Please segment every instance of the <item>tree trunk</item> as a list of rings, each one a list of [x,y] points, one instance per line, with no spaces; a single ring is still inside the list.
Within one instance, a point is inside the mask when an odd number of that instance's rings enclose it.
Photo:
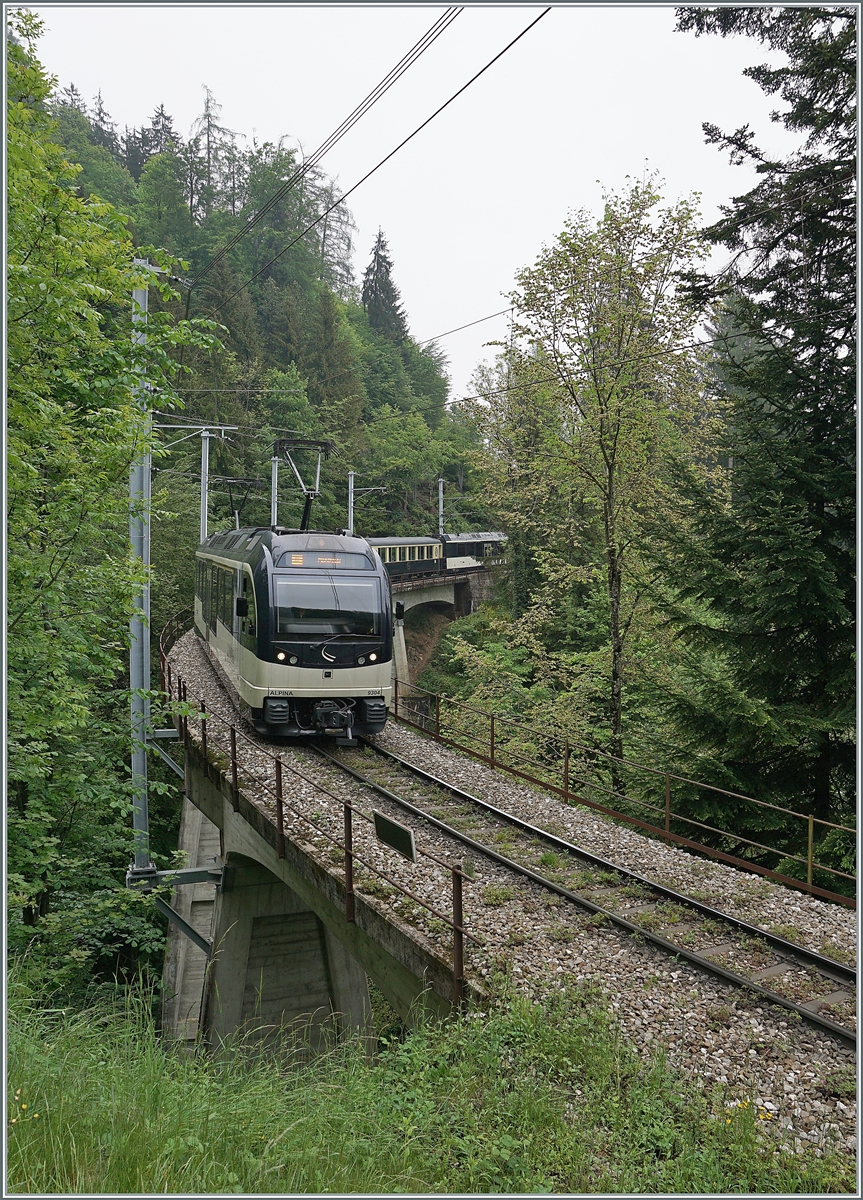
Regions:
[[[623,653],[623,638],[621,630],[620,609],[622,582],[622,554],[612,542],[607,549],[607,563],[610,629],[612,660],[610,711],[611,739],[610,752],[619,758],[623,758],[622,717]],[[617,792],[623,792],[621,773],[617,763],[612,762],[612,787]]]
[[[831,817],[831,777],[832,755],[829,734],[825,733],[821,735],[818,754],[814,765],[812,814],[816,817],[825,820],[836,819]]]
[[[612,667],[610,709],[610,724],[611,728],[610,753],[619,758],[623,758],[622,717],[623,664],[623,638],[620,615],[623,571],[623,553],[617,543],[615,516],[616,491],[613,465],[608,463],[606,482],[607,488],[604,500],[604,529],[606,541],[607,581],[609,608],[609,626],[612,656]],[[618,763],[612,762],[611,767],[612,787],[615,792],[623,793],[622,774]]]

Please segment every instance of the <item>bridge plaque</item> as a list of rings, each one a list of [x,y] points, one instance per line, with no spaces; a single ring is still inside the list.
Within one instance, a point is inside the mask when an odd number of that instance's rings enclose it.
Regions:
[[[413,830],[392,820],[373,808],[373,815],[377,839],[392,848],[411,861],[416,863],[417,857]]]

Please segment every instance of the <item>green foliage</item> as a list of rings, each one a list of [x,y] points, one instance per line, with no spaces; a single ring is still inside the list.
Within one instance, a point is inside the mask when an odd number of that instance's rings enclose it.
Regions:
[[[388,253],[388,246],[381,230],[379,230],[372,252],[372,257],[363,279],[362,303],[372,329],[389,341],[399,345],[407,339],[407,322],[400,303],[400,294],[392,278],[392,262]]]
[[[348,1042],[308,1064],[175,1053],[161,1045],[154,1031],[147,996],[77,1014],[46,1006],[13,977],[9,1034],[9,1190],[66,1193],[455,1193],[763,1192],[775,1194],[850,1190],[854,1163],[831,1153],[778,1154],[750,1102],[731,1103],[719,1093],[706,1097],[670,1073],[659,1058],[647,1064],[620,1043],[597,999],[578,993],[538,1006],[512,998],[491,1014],[381,1037],[378,1057],[371,1061],[357,1043]]]
[[[71,161],[79,165],[81,169],[75,183],[79,196],[94,195],[109,202],[125,213],[130,213],[135,210],[137,190],[135,181],[122,164],[118,162],[104,145],[93,145],[91,127],[84,113],[72,105],[58,100],[51,106],[56,122],[56,140],[67,150]]]
[[[779,93],[788,106],[773,119],[808,135],[804,147],[783,162],[766,161],[746,127],[729,135],[705,124],[706,139],[729,151],[732,161],[756,164],[759,184],[728,206],[705,237],[732,250],[738,264],[720,280],[693,279],[694,291],[717,306],[713,372],[726,401],[726,420],[715,450],[727,467],[724,487],[712,489],[684,475],[679,487],[686,516],[660,544],[660,555],[682,601],[674,615],[691,651],[670,698],[685,742],[711,753],[743,790],[762,789],[793,808],[846,823],[854,817],[855,492],[856,362],[854,344],[856,296],[855,155],[856,9],[835,7],[803,9],[680,9],[680,26],[701,33],[747,33],[787,55],[787,66],[747,70],[769,95]]]
[[[171,400],[174,349],[183,342],[211,348],[213,339],[201,329],[174,325],[166,313],[154,316],[146,346],[132,340],[131,294],[151,277],[137,265],[123,218],[104,200],[78,194],[78,173],[54,139],[58,130],[47,105],[51,87],[32,50],[42,26],[31,13],[11,16],[19,41],[8,40],[8,436],[8,797],[9,941],[17,949],[36,938],[35,954],[70,980],[81,961],[104,970],[151,953],[159,920],[122,895],[122,871],[130,857],[125,662],[132,598],[142,582],[128,551],[128,472],[150,437],[136,394],[144,373]],[[129,918],[125,950],[121,946],[125,913]]]

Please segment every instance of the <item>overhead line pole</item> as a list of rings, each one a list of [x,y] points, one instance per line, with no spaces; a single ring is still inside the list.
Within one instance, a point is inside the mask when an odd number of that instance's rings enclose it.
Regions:
[[[152,419],[148,412],[144,427],[147,449],[132,465],[130,471],[130,540],[133,559],[139,560],[144,573],[141,590],[133,601],[133,613],[130,623],[130,704],[132,747],[131,758],[133,825],[134,870],[146,871],[153,868],[150,856],[149,837],[146,743],[150,717],[149,691],[150,681],[149,625],[150,607],[149,569],[150,565],[150,486],[152,462],[149,447]],[[133,341],[139,345],[146,343],[146,327],[148,307],[148,289],[133,289]],[[143,380],[137,391],[137,402],[142,411],[148,411],[147,387]],[[150,266],[145,260],[135,259],[135,265]]]
[[[211,437],[210,431],[204,428],[201,432],[201,483],[200,506],[200,542],[204,543],[207,539],[208,533],[208,509],[209,441]]]
[[[355,489],[354,481],[356,473],[352,471],[348,473],[348,499],[347,532],[349,536],[354,536],[354,518],[355,498],[375,492],[386,493],[387,487],[376,487],[361,489]]]

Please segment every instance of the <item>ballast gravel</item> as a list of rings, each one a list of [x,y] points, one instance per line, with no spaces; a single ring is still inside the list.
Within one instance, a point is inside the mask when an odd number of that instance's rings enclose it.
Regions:
[[[500,865],[484,859],[475,864],[476,878],[464,887],[465,927],[482,945],[466,944],[466,972],[482,984],[504,969],[517,989],[536,1000],[575,984],[595,987],[624,1038],[645,1057],[664,1050],[671,1065],[687,1073],[706,1089],[716,1089],[719,1106],[753,1102],[761,1129],[777,1134],[780,1150],[829,1147],[856,1152],[855,1058],[852,1051],[784,1010],[776,1009],[589,917]],[[584,808],[569,806],[392,722],[375,741],[430,773],[606,859],[752,923],[823,951],[855,954],[857,941],[854,912],[664,845]],[[387,804],[306,749],[268,743],[246,728],[237,745],[243,792],[275,820],[273,753],[280,753],[285,767],[285,834],[339,875],[343,858],[329,838],[341,840],[344,799],[370,814],[372,807],[388,812]],[[416,866],[377,843],[370,823],[354,820],[354,852],[443,916],[451,915],[451,865],[462,863],[465,847],[438,830],[393,808],[392,816],[414,828],[420,858]],[[189,701],[206,700],[209,743],[223,752],[228,748],[228,723],[243,727],[202,645],[192,631],[179,640],[169,655],[173,671],[187,682]],[[447,924],[358,863],[357,890],[442,958],[451,958],[451,931]],[[189,720],[191,735],[199,739],[198,721]]]

